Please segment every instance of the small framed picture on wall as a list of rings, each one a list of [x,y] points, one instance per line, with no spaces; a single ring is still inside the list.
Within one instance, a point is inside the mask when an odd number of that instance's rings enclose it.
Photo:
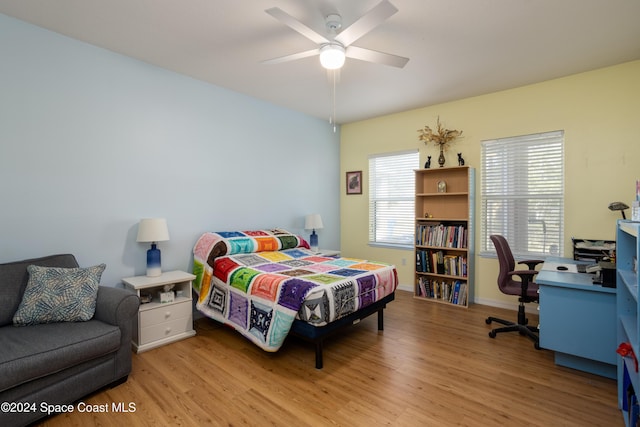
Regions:
[[[351,171],[346,173],[346,194],[349,195],[358,194],[362,194],[362,171]]]

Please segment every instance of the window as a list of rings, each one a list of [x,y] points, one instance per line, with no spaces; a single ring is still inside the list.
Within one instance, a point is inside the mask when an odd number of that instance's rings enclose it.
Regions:
[[[515,256],[538,255],[563,255],[564,150],[564,131],[551,132],[484,141],[481,145],[481,202],[482,206],[481,227],[481,255],[494,255],[495,251],[489,236],[493,234],[501,234],[506,238]]]
[[[419,152],[415,151],[376,155],[369,157],[369,244],[387,245],[413,248],[415,220],[415,175],[414,170],[419,168]]]

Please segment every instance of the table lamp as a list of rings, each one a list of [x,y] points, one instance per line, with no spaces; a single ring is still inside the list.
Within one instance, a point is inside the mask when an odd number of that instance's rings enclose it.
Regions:
[[[147,252],[147,271],[146,275],[150,277],[161,276],[161,253],[159,249],[157,249],[156,243],[160,241],[169,241],[169,236],[168,229],[166,220],[162,218],[145,218],[140,220],[138,231],[137,242],[151,242],[151,247]]]
[[[310,247],[313,252],[318,252],[318,236],[315,232],[316,229],[323,229],[323,223],[320,214],[310,214],[305,217],[305,229],[307,230],[311,229],[312,233],[310,236],[310,242],[309,240]]]

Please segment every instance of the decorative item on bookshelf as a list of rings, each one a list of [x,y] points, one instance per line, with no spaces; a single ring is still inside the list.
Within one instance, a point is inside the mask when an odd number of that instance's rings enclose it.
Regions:
[[[437,192],[440,193],[445,193],[447,190],[447,186],[445,181],[441,180],[437,182]]]
[[[424,166],[425,169],[429,169],[431,164],[431,156],[428,156],[427,160]]]
[[[440,149],[440,151],[438,161],[440,167],[444,167],[446,159],[445,159],[443,151],[443,147],[441,144]]]
[[[426,144],[432,142],[439,146],[440,151],[438,161],[440,167],[444,167],[445,163],[444,150],[450,142],[462,135],[463,131],[454,130],[450,130],[443,127],[439,120],[439,116],[438,115],[436,130],[434,131],[428,126],[418,130],[420,134],[418,138]]]

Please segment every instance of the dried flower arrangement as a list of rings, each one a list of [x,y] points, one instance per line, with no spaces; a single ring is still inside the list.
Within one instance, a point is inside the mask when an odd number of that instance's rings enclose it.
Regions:
[[[419,134],[419,140],[423,141],[426,145],[427,143],[432,142],[439,146],[440,149],[446,148],[447,144],[462,135],[463,131],[444,129],[441,123],[438,115],[437,122],[437,127],[435,133],[430,127],[426,126],[422,129],[418,129]]]

